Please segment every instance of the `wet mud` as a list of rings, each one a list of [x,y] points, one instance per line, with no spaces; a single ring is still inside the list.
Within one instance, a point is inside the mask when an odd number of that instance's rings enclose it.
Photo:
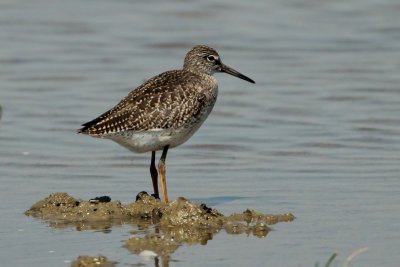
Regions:
[[[79,256],[76,260],[71,263],[71,267],[115,267],[117,262],[111,261],[108,260],[107,257],[101,255],[93,257],[84,255],[85,256]]]
[[[132,237],[125,241],[124,247],[133,253],[145,257],[154,257],[156,261],[162,260],[163,266],[169,261],[169,256],[175,252],[181,245],[186,244],[194,245],[199,244],[204,245],[223,229],[227,234],[238,235],[243,234],[255,236],[261,238],[266,237],[271,230],[270,226],[280,222],[289,222],[294,220],[294,215],[290,213],[282,214],[266,214],[252,210],[246,210],[240,213],[236,213],[226,216],[217,210],[202,204],[197,204],[181,197],[172,202],[168,205],[164,205],[160,200],[153,197],[144,192],[140,192],[134,202],[125,205],[118,201],[113,201],[106,196],[88,200],[77,199],[65,193],[54,193],[33,205],[30,209],[25,212],[26,215],[45,220],[52,227],[59,228],[74,227],[78,230],[89,230],[93,229],[107,231],[116,226],[127,224],[140,226],[141,231],[131,230]],[[91,265],[71,265],[75,266],[93,266]],[[80,260],[87,260],[86,256]]]

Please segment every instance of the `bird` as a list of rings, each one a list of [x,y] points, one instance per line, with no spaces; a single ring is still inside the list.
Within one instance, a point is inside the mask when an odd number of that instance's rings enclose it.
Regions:
[[[222,72],[235,76],[248,82],[255,84],[255,81],[226,65],[222,63],[221,58],[216,50],[206,45],[196,45],[187,52],[182,69],[166,71],[149,79],[133,90],[115,106],[94,119],[83,124],[76,132],[99,138],[109,139],[136,153],[151,152],[150,173],[154,192],[153,196],[159,199],[158,182],[159,173],[164,203],[169,204],[166,181],[166,166],[165,162],[168,150],[184,143],[196,132],[206,119],[212,110],[216,101],[218,93],[218,83],[213,74]],[[162,151],[158,166],[158,173],[155,164],[156,151]]]

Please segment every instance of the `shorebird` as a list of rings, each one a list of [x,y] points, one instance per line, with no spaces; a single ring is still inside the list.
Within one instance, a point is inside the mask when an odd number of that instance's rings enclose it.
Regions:
[[[253,80],[222,63],[219,54],[213,48],[203,45],[196,45],[185,55],[183,69],[167,71],[148,80],[132,91],[115,106],[95,119],[83,124],[77,132],[100,138],[110,139],[136,153],[151,152],[151,158],[150,171],[155,197],[159,198],[158,183],[158,174],[155,164],[156,151],[163,150],[158,166],[164,202],[168,205],[168,199],[165,172],[165,162],[168,149],[178,146],[188,140],[199,128],[209,115],[216,101],[218,92],[218,82],[212,75],[217,72],[223,72],[235,76],[251,83],[255,83]]]

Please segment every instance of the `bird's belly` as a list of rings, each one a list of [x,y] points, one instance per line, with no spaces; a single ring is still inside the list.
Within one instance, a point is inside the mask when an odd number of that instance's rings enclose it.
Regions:
[[[126,131],[107,136],[104,136],[104,138],[110,139],[130,150],[137,153],[142,153],[144,152],[162,150],[167,144],[171,148],[175,147],[185,142],[197,131],[201,124],[201,123],[196,124],[176,129],[172,128],[166,129],[154,129],[152,130],[139,132],[135,131]]]

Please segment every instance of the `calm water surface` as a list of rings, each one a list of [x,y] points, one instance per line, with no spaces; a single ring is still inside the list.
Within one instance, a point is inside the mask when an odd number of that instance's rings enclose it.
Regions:
[[[292,212],[298,217],[293,223],[277,224],[267,238],[260,239],[252,236],[229,236],[222,232],[204,246],[182,246],[171,257],[170,266],[311,266],[317,261],[324,262],[334,252],[339,252],[336,265],[341,267],[347,255],[360,247],[369,247],[368,251],[355,258],[353,266],[397,266],[400,262],[400,76],[400,6],[397,0],[301,1],[169,1],[90,1],[86,0],[54,1],[2,0],[0,4],[0,104],[3,112],[0,123],[0,170],[1,184],[0,257],[2,266],[68,266],[77,256],[103,254],[123,266],[154,265],[154,260],[147,261],[121,247],[131,235],[129,225],[113,228],[109,233],[50,228],[46,223],[22,215],[31,204],[55,191],[64,191],[83,199],[105,194],[128,203],[141,190],[152,190],[148,169],[150,154],[134,154],[111,142],[74,134],[75,129],[114,105],[131,89],[160,72],[181,67],[185,53],[194,45],[204,42],[216,48],[226,63],[257,81],[254,85],[224,74],[216,74],[220,82],[220,95],[212,114],[196,135],[184,145],[169,152],[168,159],[168,181],[170,197],[185,196],[193,200],[206,202],[225,213],[251,208],[270,213]]]

